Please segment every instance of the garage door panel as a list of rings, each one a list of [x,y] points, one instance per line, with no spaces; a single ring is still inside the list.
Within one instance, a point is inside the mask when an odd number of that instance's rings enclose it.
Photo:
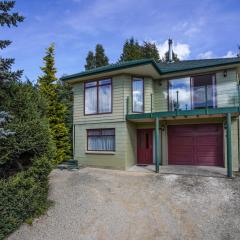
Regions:
[[[209,135],[211,136],[207,135],[209,136],[196,136],[197,145],[205,145],[203,146],[210,145],[218,145],[218,136],[213,136]]]
[[[196,125],[172,126],[168,126],[168,158],[169,164],[178,164],[195,165],[218,166],[223,166],[223,128],[221,124],[194,124]]]

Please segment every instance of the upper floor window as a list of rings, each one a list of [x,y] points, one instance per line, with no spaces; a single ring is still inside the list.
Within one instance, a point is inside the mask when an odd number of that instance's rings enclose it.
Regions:
[[[84,96],[85,110],[85,114],[87,115],[92,114],[111,113],[112,111],[112,80],[110,79],[104,79],[102,80],[87,82],[84,85],[84,92],[85,92]]]
[[[132,83],[132,104],[133,112],[137,112],[139,113],[144,112],[144,82],[142,78],[133,78]]]
[[[188,110],[209,107],[211,108],[216,107],[216,97],[215,74],[208,74],[206,75],[202,75],[190,77],[186,77],[177,79],[173,79],[169,80],[169,107],[171,111],[176,109],[183,110]]]

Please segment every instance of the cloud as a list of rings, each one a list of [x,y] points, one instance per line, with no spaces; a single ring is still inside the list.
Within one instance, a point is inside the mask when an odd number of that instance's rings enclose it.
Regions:
[[[214,55],[212,51],[208,51],[198,54],[198,59],[207,59],[214,58]]]
[[[213,53],[213,51],[208,51],[198,54],[198,59],[204,59],[219,58],[230,58],[235,57],[238,55],[232,51],[228,51],[225,55],[221,56],[218,55],[218,56]]]
[[[231,51],[229,51],[226,53],[227,54],[222,57],[224,58],[229,58],[236,57],[237,54]]]
[[[180,59],[181,60],[189,59],[188,58],[191,52],[190,50],[190,46],[188,44],[182,43],[178,43],[180,42],[174,43],[173,41],[173,50],[177,55]],[[154,41],[156,44],[161,58],[162,56],[163,58],[164,54],[168,51],[168,40],[166,40],[166,41],[162,43],[158,43],[155,41]]]

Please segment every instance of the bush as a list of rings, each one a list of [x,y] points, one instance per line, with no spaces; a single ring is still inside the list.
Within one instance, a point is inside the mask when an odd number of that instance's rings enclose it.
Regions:
[[[49,205],[49,201],[47,200],[48,194],[48,176],[50,172],[52,167],[48,158],[46,157],[42,157],[33,161],[33,165],[28,170],[20,172],[14,176],[11,177],[6,180],[0,180],[0,211],[1,215],[0,222],[0,239],[2,239],[16,229],[19,225],[28,220],[38,216],[45,212]]]

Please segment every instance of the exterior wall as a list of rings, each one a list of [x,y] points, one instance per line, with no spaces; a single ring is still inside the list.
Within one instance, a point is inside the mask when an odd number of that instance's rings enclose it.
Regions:
[[[75,125],[75,150],[74,159],[78,160],[79,164],[81,165],[94,166],[106,168],[122,169],[123,170],[125,169],[126,155],[126,134],[127,136],[126,122],[111,122],[107,123],[101,123],[79,124]],[[111,153],[87,152],[87,129],[97,129],[100,128],[115,128],[115,144],[116,148],[114,153]]]
[[[164,130],[160,130],[161,155],[162,164],[164,165],[168,165],[168,137],[167,126],[170,125],[174,125],[193,124],[216,123],[220,123],[224,124],[226,119],[222,118],[206,118],[198,119],[200,118],[196,119],[178,120],[160,121],[160,126],[162,126]],[[234,171],[238,171],[240,166],[239,165],[238,154],[239,156],[238,147],[238,118],[234,118],[232,121],[232,153],[233,169]],[[145,129],[150,128],[154,129],[155,127],[154,123],[153,122],[151,123],[138,123],[134,125],[135,129]],[[227,159],[226,152],[227,154],[226,145],[226,130],[224,128],[224,155],[225,169],[227,166]]]
[[[153,97],[154,101],[154,111],[157,112],[164,111],[168,111],[168,81],[166,80],[155,80],[154,83],[154,93]]]
[[[133,123],[128,122],[127,125],[126,142],[126,168],[128,168],[131,166],[135,165],[137,162],[137,138],[136,129],[136,125]]]
[[[236,70],[229,70],[226,72],[226,76],[225,77],[223,72],[217,72],[216,75],[216,80],[217,100],[217,106],[220,107],[237,106],[239,102],[238,101],[238,92],[237,82],[238,84],[237,74]]]
[[[136,128],[154,128],[154,123],[136,123],[126,122],[125,117],[127,113],[132,113],[132,77],[129,75],[120,75],[112,77],[112,84],[113,104],[112,108],[113,112],[110,114],[104,114],[84,116],[84,83],[78,83],[73,86],[74,96],[74,102],[75,148],[74,159],[78,160],[80,164],[94,166],[119,169],[125,169],[137,163],[137,143]],[[153,102],[152,107],[153,112],[168,111],[168,82],[166,79],[160,80],[154,80],[148,77],[144,77],[144,108],[145,112],[151,112],[151,93]],[[91,153],[87,152],[87,142],[86,129],[92,129],[96,128],[115,128],[116,146],[116,152],[112,154]],[[167,126],[169,124],[209,123],[212,122],[223,122],[223,119],[203,119],[198,118],[189,120],[181,120],[161,121],[161,126],[165,126],[163,131],[160,131],[161,142],[162,146],[162,161],[163,165],[168,164],[168,149]],[[236,88],[237,79],[235,70],[228,70],[225,78],[222,72],[216,73],[217,92],[220,93],[222,89],[226,89],[226,86],[230,86],[229,89]],[[237,121],[233,120],[232,124],[233,162],[233,166],[234,170],[238,170],[238,134]],[[218,107],[225,107],[231,99],[219,95],[217,98]],[[126,102],[127,97],[129,100],[128,110]]]
[[[124,97],[124,76],[116,76],[112,78],[112,96],[113,102],[112,109],[112,113],[104,114],[92,115],[88,115],[84,116],[84,83],[82,82],[78,83],[73,86],[74,100],[74,106],[73,108],[74,116],[73,116],[75,125],[76,124],[90,123],[99,122],[108,122],[123,121],[125,120],[124,109],[124,102],[125,104]]]

